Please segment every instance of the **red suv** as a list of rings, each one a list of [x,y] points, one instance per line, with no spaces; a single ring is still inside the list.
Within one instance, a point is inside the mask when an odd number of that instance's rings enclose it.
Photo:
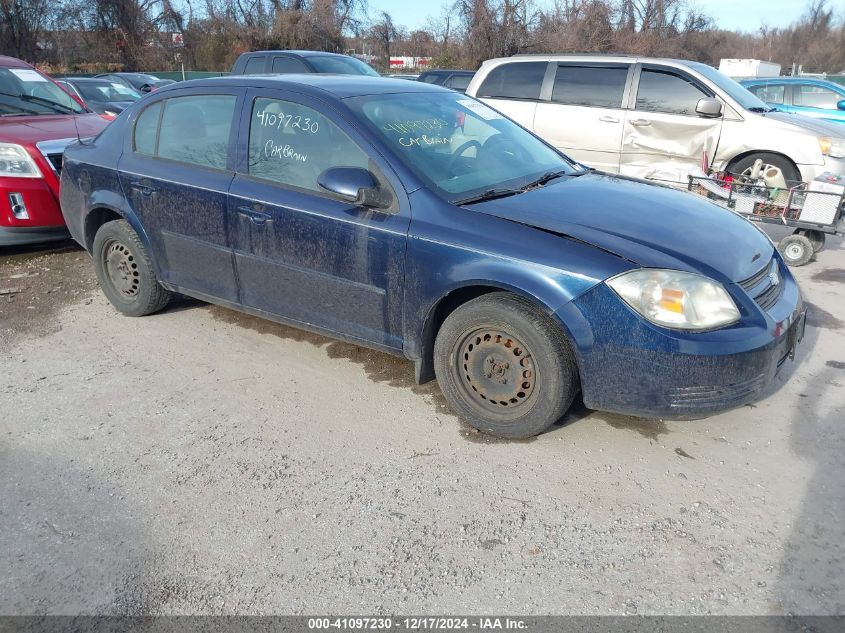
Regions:
[[[93,114],[71,97],[52,80],[29,65],[15,58],[0,56],[0,246],[38,242],[68,237],[59,205],[59,179],[64,148],[79,137],[90,137],[99,133],[108,123],[98,115]]]

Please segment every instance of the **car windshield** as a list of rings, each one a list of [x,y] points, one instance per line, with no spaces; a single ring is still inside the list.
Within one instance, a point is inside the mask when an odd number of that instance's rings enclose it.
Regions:
[[[4,116],[25,114],[34,115],[81,113],[86,111],[82,106],[61,88],[39,72],[31,68],[0,68],[0,116]]]
[[[704,76],[746,110],[755,111],[769,111],[771,108],[746,88],[718,70],[705,64],[694,62],[689,62],[690,67]]]
[[[134,101],[142,97],[139,93],[125,85],[104,81],[92,82],[94,81],[77,82],[75,85],[85,100],[104,102],[123,102]]]
[[[306,58],[314,67],[319,73],[344,74],[362,75],[373,76],[380,76],[374,69],[364,62],[356,58],[341,56],[310,56]]]
[[[452,202],[466,200],[480,194],[519,189],[548,174],[559,172],[574,173],[581,169],[536,137],[485,104],[460,94],[459,93],[408,93],[373,95],[349,98],[345,102],[382,137],[400,159],[444,198]]]

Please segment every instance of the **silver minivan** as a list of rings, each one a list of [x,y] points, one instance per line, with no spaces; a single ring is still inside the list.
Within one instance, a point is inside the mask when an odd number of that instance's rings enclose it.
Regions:
[[[719,171],[749,174],[758,158],[766,166],[779,167],[787,183],[811,180],[825,171],[845,175],[845,127],[773,110],[742,86],[708,65],[690,61],[603,55],[528,55],[488,60],[479,69],[466,91],[534,132],[581,163],[609,172],[641,178],[686,183],[687,175],[704,166]]]

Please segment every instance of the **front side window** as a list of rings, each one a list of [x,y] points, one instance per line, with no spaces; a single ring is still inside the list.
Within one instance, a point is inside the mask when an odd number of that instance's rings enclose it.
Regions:
[[[142,112],[135,125],[134,142],[136,152],[189,164],[222,170],[226,169],[230,134],[236,99],[233,95],[195,95],[171,98],[151,105]]]
[[[793,87],[793,105],[823,109],[837,109],[837,102],[844,98],[832,90],[818,86],[810,85],[798,85]]]
[[[412,93],[363,96],[347,99],[346,103],[365,123],[379,135],[398,158],[445,199],[455,202],[491,189],[525,186],[545,173],[561,171],[574,174],[575,167],[560,154],[533,135],[485,104],[458,93]]]
[[[672,73],[658,70],[643,69],[640,76],[635,109],[644,111],[685,115],[695,115],[695,109],[698,101],[709,96],[689,78]]]
[[[612,108],[621,108],[623,95],[628,73],[628,67],[595,67],[564,65],[560,65],[557,69],[552,95],[552,101],[563,104]]]
[[[373,76],[380,76],[371,66],[356,58],[339,55],[337,56],[311,56],[307,58],[311,65],[320,73],[345,74]]]
[[[452,75],[448,80],[445,85],[449,88],[456,90],[462,91],[466,91],[467,88],[472,79],[472,75]]]
[[[512,62],[502,64],[491,70],[479,89],[477,96],[481,98],[499,98],[523,100],[539,100],[541,88],[548,64],[544,62]]]
[[[264,56],[253,56],[248,59],[244,69],[244,74],[259,74],[264,73],[265,60]]]
[[[324,170],[335,167],[356,167],[368,169],[369,156],[335,124],[329,119],[314,109],[292,102],[270,98],[256,98],[253,104],[249,135],[249,175],[291,187],[316,192],[326,193],[317,183],[318,178]]]
[[[767,85],[753,86],[749,88],[752,93],[766,103],[780,104],[784,104],[784,96],[785,88],[783,84],[765,84]]]
[[[302,61],[293,57],[285,56],[274,57],[272,64],[272,73],[309,73],[308,69]]]

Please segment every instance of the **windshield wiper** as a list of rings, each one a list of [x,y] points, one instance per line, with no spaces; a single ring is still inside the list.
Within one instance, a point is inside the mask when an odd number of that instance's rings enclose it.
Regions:
[[[476,195],[460,200],[452,202],[454,204],[459,206],[506,197],[523,193],[523,189],[510,189],[501,188],[497,189],[491,189]]]
[[[542,186],[555,179],[562,176],[569,175],[569,171],[565,170],[556,170],[547,172],[537,179],[525,185],[522,189],[524,191],[536,187]]]
[[[44,98],[31,95],[17,94],[2,92],[0,92],[0,95],[16,98],[27,102],[38,103],[46,105],[49,107],[57,108],[61,108],[63,112],[76,114],[79,113],[72,108],[63,104]]]

